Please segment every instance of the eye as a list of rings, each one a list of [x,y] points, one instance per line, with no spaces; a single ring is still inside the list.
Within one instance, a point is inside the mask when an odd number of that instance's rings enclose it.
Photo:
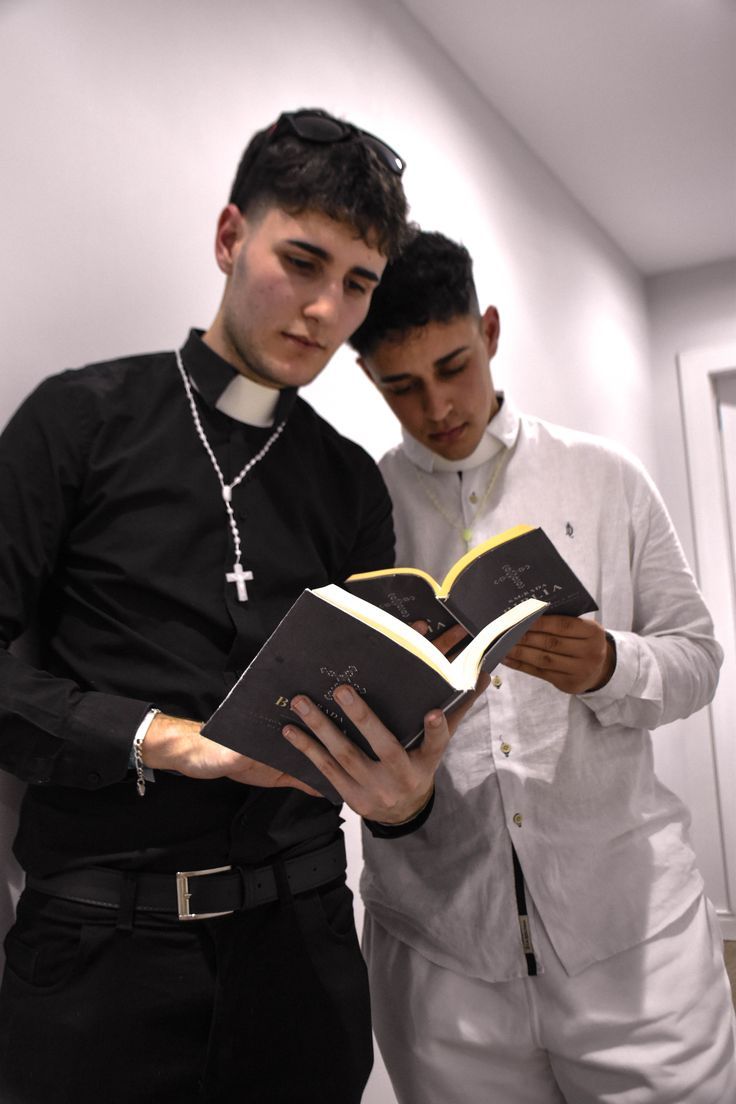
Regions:
[[[455,376],[466,369],[468,362],[465,361],[457,365],[443,367],[440,375],[446,378]]]
[[[316,267],[315,261],[311,258],[298,254],[284,254],[283,258],[284,262],[287,266],[301,274],[310,274],[315,271]]]
[[[353,278],[348,278],[345,283],[346,289],[349,292],[356,295],[363,296],[371,293],[373,288]]]
[[[407,381],[406,383],[394,384],[388,386],[385,389],[388,393],[394,396],[401,396],[409,394],[416,389],[415,381]]]

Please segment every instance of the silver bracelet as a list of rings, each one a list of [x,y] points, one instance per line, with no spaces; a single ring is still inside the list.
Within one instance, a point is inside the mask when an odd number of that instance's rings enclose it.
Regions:
[[[155,717],[161,710],[154,707],[149,712],[146,718],[139,728],[135,735],[133,742],[133,751],[134,763],[136,774],[136,786],[138,794],[142,798],[145,794],[146,786],[145,769],[142,757],[142,746],[151,724]]]

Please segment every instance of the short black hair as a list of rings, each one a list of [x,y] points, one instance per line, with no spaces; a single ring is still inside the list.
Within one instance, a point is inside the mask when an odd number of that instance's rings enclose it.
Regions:
[[[368,242],[389,258],[397,254],[406,239],[408,206],[399,174],[391,171],[368,142],[362,141],[358,129],[354,139],[335,142],[315,142],[303,139],[285,129],[276,132],[277,122],[255,133],[242,155],[228,200],[246,215],[261,206],[277,206],[294,215],[307,210],[315,211],[353,227],[359,237]],[[335,119],[322,109],[299,109],[329,119]]]
[[[362,356],[370,355],[383,340],[398,341],[409,331],[434,322],[445,323],[467,315],[481,315],[473,277],[473,261],[466,248],[437,232],[426,232],[414,227],[407,243],[399,256],[386,266],[380,283],[373,293],[369,311],[363,323],[350,339],[350,344]]]

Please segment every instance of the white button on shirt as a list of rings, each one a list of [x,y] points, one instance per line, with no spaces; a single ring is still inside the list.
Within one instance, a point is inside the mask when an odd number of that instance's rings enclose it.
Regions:
[[[489,426],[483,447],[489,458],[465,471],[435,470],[433,454],[409,437],[382,460],[381,469],[394,501],[398,564],[418,566],[439,580],[465,549],[460,533],[443,518],[418,479],[428,481],[446,516],[472,525],[475,545],[517,523],[540,525],[600,604],[596,616],[615,639],[618,665],[608,685],[594,693],[570,697],[542,681],[505,668],[455,733],[438,773],[435,809],[423,829],[402,839],[382,840],[365,835],[365,866],[360,887],[367,907],[385,928],[436,963],[493,982],[527,974],[519,935],[510,844],[516,848],[530,894],[555,950],[570,975],[648,937],[680,915],[703,887],[688,840],[689,815],[680,801],[654,776],[649,729],[696,711],[712,698],[722,654],[712,635],[712,624],[658,493],[637,460],[609,442],[519,415],[507,399]],[[480,516],[474,519],[470,495],[482,498],[500,448],[514,449]]]

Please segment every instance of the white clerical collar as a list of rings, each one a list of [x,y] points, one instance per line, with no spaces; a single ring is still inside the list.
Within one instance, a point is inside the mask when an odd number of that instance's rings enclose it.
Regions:
[[[452,471],[459,472],[471,470],[487,462],[503,448],[511,448],[515,443],[519,430],[520,422],[519,415],[509,400],[501,393],[497,393],[501,406],[489,423],[476,449],[467,457],[461,460],[454,461],[443,458],[422,444],[402,429],[403,444],[408,458],[418,467],[427,472],[438,471]]]
[[[276,407],[281,393],[279,389],[267,387],[237,372],[216,401],[216,408],[234,420],[258,427],[269,427],[273,424]]]

